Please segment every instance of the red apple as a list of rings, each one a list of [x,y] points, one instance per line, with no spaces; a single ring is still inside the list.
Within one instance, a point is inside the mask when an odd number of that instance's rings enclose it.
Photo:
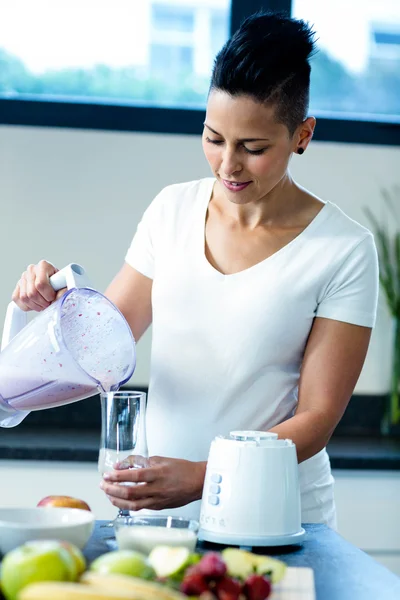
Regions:
[[[84,501],[80,499],[69,496],[62,496],[52,495],[44,498],[36,505],[39,507],[55,507],[74,508],[86,510],[91,511],[89,505]]]

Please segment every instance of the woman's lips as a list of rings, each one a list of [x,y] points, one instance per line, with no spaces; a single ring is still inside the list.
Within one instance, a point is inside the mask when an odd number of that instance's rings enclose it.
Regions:
[[[251,181],[246,182],[242,183],[237,183],[222,179],[222,181],[226,188],[230,190],[230,191],[237,192],[241,191],[247,187],[249,184],[250,186]]]

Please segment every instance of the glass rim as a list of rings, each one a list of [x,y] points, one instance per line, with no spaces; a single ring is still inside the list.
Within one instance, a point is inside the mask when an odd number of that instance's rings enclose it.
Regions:
[[[145,521],[149,522],[156,521],[166,522],[166,528],[173,526],[173,523],[178,523],[187,525],[187,529],[198,530],[200,529],[200,524],[199,520],[194,518],[163,514],[159,515],[153,514],[145,514],[141,515],[137,514],[128,514],[130,515],[117,516],[114,520],[114,524],[117,528],[127,526],[140,526],[141,523],[144,527],[147,525]]]
[[[126,399],[139,398],[147,395],[145,391],[140,391],[128,390],[124,391],[118,390],[119,391],[101,392],[100,393],[100,397],[103,398],[107,399],[111,397],[114,398]]]

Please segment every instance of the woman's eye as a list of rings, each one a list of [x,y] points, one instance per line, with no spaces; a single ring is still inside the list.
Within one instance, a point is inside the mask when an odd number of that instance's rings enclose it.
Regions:
[[[267,151],[268,147],[256,150],[252,150],[247,148],[244,146],[244,150],[248,153],[252,155],[260,155]]]
[[[223,143],[223,141],[221,140],[210,139],[209,137],[206,137],[206,141],[213,144],[218,145]]]

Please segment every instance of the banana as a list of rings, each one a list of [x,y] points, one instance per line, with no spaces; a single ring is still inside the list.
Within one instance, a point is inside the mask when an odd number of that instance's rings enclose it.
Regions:
[[[61,582],[52,582],[51,581],[34,583],[29,585],[22,590],[18,596],[18,600],[143,600],[139,593],[134,594],[132,591],[114,590],[108,587],[101,589],[94,585],[84,585],[79,583]]]
[[[80,581],[91,586],[107,591],[121,592],[130,593],[133,600],[137,598],[141,600],[188,600],[187,596],[177,591],[160,584],[127,575],[111,574],[103,574],[88,571],[81,577]]]

